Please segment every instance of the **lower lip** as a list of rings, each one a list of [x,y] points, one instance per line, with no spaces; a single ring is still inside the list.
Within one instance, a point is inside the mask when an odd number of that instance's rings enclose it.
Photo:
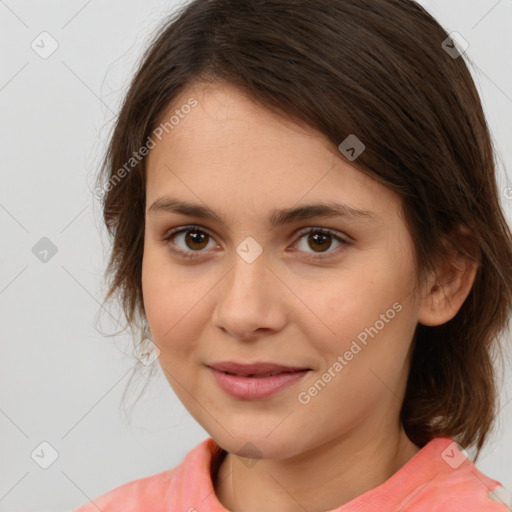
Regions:
[[[247,377],[225,373],[212,368],[210,368],[220,387],[227,393],[236,398],[248,400],[255,400],[267,398],[281,390],[290,386],[296,383],[304,377],[310,370],[285,373],[266,377]]]

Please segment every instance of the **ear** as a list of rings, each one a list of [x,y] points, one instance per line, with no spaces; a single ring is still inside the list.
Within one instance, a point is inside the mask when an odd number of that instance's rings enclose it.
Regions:
[[[471,237],[467,228],[459,228],[458,236],[449,236],[450,242],[447,236],[444,241],[444,246],[448,248],[439,258],[439,262],[436,266],[435,273],[430,275],[426,282],[418,316],[418,323],[428,326],[436,326],[444,324],[455,317],[469,294],[475,279],[479,264],[479,248]],[[455,247],[467,247],[473,257],[468,257]]]

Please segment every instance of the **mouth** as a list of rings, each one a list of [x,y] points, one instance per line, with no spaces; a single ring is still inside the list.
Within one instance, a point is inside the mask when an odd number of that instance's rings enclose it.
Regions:
[[[222,362],[214,363],[208,366],[218,371],[233,375],[255,378],[273,376],[284,373],[295,373],[301,371],[306,371],[311,370],[310,368],[295,366],[291,366],[270,362],[242,363],[231,361]]]
[[[273,363],[264,363],[246,364],[228,362],[207,365],[221,389],[229,395],[238,399],[249,400],[261,400],[270,397],[278,392],[299,382],[307,374],[312,370],[309,368],[284,366]]]
[[[306,369],[302,370],[292,371],[272,372],[271,372],[263,374],[244,374],[222,371],[222,373],[229,375],[240,376],[238,377],[255,378],[261,378],[270,377],[283,374],[290,373],[296,373],[300,371],[309,371]]]

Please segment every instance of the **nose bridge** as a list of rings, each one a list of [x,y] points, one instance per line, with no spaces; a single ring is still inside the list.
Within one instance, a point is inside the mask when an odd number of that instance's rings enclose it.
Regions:
[[[250,338],[256,330],[263,328],[277,329],[284,318],[283,312],[280,310],[274,286],[269,286],[269,279],[272,279],[272,271],[268,268],[269,262],[261,246],[254,240],[249,237],[237,245],[232,267],[221,288],[220,296],[216,305],[213,318],[216,325],[231,333],[235,337],[242,339]]]
[[[233,266],[227,281],[227,288],[225,296],[230,295],[236,300],[253,301],[256,303],[252,306],[258,306],[257,302],[261,300],[267,291],[264,286],[267,280],[267,273],[269,272],[267,255],[263,253],[263,248],[253,237],[248,237],[236,247],[236,253],[233,259]]]

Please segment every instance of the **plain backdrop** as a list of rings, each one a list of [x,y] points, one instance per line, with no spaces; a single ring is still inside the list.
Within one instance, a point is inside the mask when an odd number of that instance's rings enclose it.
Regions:
[[[130,424],[119,405],[134,359],[124,348],[129,341],[125,332],[114,338],[102,334],[118,331],[119,310],[100,308],[106,287],[102,278],[109,245],[102,226],[99,205],[92,194],[94,180],[113,119],[143,49],[153,29],[177,4],[170,0],[60,0],[36,1],[0,0],[0,39],[2,55],[0,70],[0,130],[1,152],[0,211],[1,249],[0,282],[1,349],[0,368],[0,512],[68,511],[126,482],[168,469],[180,463],[187,452],[208,436],[182,406],[159,371],[133,412]],[[422,2],[449,32],[458,31],[469,43],[467,54],[475,65],[471,69],[480,90],[500,162],[500,190],[511,184],[504,171],[512,162],[512,75],[509,52],[512,48],[512,2],[508,0],[434,0]],[[482,471],[512,490],[512,405],[507,405],[512,393],[511,373],[508,369],[502,390],[502,403],[497,430],[477,464]],[[503,203],[510,222],[512,198],[503,192]]]

